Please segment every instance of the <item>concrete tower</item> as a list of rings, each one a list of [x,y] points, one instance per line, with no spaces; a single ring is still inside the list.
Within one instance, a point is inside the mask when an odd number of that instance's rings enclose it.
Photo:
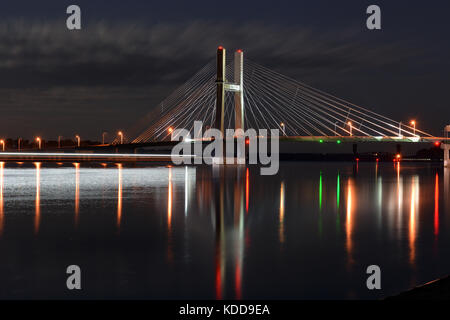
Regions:
[[[441,147],[444,151],[444,166],[450,168],[450,145],[447,140],[445,142],[441,144]],[[450,130],[450,125],[447,125],[444,129],[445,137],[449,138],[448,137]]]
[[[226,81],[226,50],[220,45],[217,50],[217,70],[216,89],[217,87],[216,96],[216,111],[215,128],[219,129],[225,138],[224,116],[225,108],[225,94],[227,91],[234,92],[235,125],[235,129],[241,129],[245,130],[244,125],[244,113],[243,72],[243,54],[242,50],[236,50],[234,57],[234,83],[230,83]]]

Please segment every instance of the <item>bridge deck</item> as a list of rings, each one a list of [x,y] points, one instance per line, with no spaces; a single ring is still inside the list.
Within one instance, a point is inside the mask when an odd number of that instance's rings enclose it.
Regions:
[[[84,162],[88,161],[99,162],[165,162],[172,161],[171,154],[131,154],[109,153],[58,153],[54,152],[50,153],[42,152],[0,152],[0,161],[14,161],[37,162],[41,161],[70,162]],[[189,158],[194,156],[189,155],[177,156]]]
[[[371,142],[390,142],[405,143],[430,142],[432,143],[437,141],[442,142],[450,142],[450,138],[442,137],[407,137],[385,136],[381,137],[361,136],[283,136],[279,139],[288,141],[309,142],[319,141],[328,142],[335,142],[339,141],[343,143]]]

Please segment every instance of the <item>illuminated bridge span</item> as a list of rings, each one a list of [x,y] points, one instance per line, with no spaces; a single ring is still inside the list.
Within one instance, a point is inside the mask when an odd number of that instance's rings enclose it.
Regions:
[[[163,101],[136,125],[128,131],[128,140],[133,143],[149,143],[170,140],[171,132],[177,128],[187,129],[194,139],[194,121],[203,121],[203,131],[209,128],[228,129],[279,129],[284,139],[299,141],[329,141],[348,142],[371,141],[422,142],[444,140],[416,128],[414,122],[404,124],[285,76],[244,58],[241,49],[234,53],[234,59],[227,59],[225,48],[219,47],[217,53],[217,61],[212,61]]]
[[[51,162],[127,162],[134,162],[138,161],[145,162],[163,162],[172,161],[173,157],[186,158],[186,159],[195,158],[195,155],[176,155],[172,156],[169,154],[139,154],[133,153],[129,154],[123,153],[81,153],[43,152],[2,152],[0,155],[2,161],[15,161],[38,162],[42,161]]]

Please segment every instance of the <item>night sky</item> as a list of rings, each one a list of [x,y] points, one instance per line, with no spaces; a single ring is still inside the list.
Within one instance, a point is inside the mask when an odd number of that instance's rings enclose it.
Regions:
[[[406,122],[416,118],[420,129],[441,136],[443,126],[450,123],[450,105],[448,95],[450,79],[450,25],[448,1],[349,1],[324,0],[296,1],[225,1],[222,9],[219,1],[83,0],[68,1],[62,0],[16,0],[0,2],[0,137],[31,138],[36,135],[55,140],[58,135],[72,137],[77,133],[86,138],[99,140],[103,131],[115,132],[119,129],[126,130],[202,67],[214,58],[217,46],[222,45],[231,50],[241,48],[249,59],[257,63],[394,119]],[[382,31],[369,31],[366,27],[366,7],[376,3],[382,8]],[[66,7],[71,4],[80,5],[82,12],[82,31],[69,31],[66,27]]]

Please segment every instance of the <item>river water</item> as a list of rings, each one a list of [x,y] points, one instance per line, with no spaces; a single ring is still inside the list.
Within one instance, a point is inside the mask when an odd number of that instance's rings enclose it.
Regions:
[[[0,164],[0,298],[16,299],[21,298],[45,299],[49,298],[192,299],[377,299],[392,295],[450,273],[450,174],[439,165],[404,163],[330,163],[282,162],[276,176],[260,176],[258,167],[228,166],[220,169],[207,166],[173,167],[128,167],[121,165],[90,167],[68,164],[59,166],[42,163],[33,165]],[[78,265],[81,269],[81,290],[68,290],[66,285],[68,265]],[[381,270],[381,290],[368,290],[366,285],[368,265],[378,265]]]

